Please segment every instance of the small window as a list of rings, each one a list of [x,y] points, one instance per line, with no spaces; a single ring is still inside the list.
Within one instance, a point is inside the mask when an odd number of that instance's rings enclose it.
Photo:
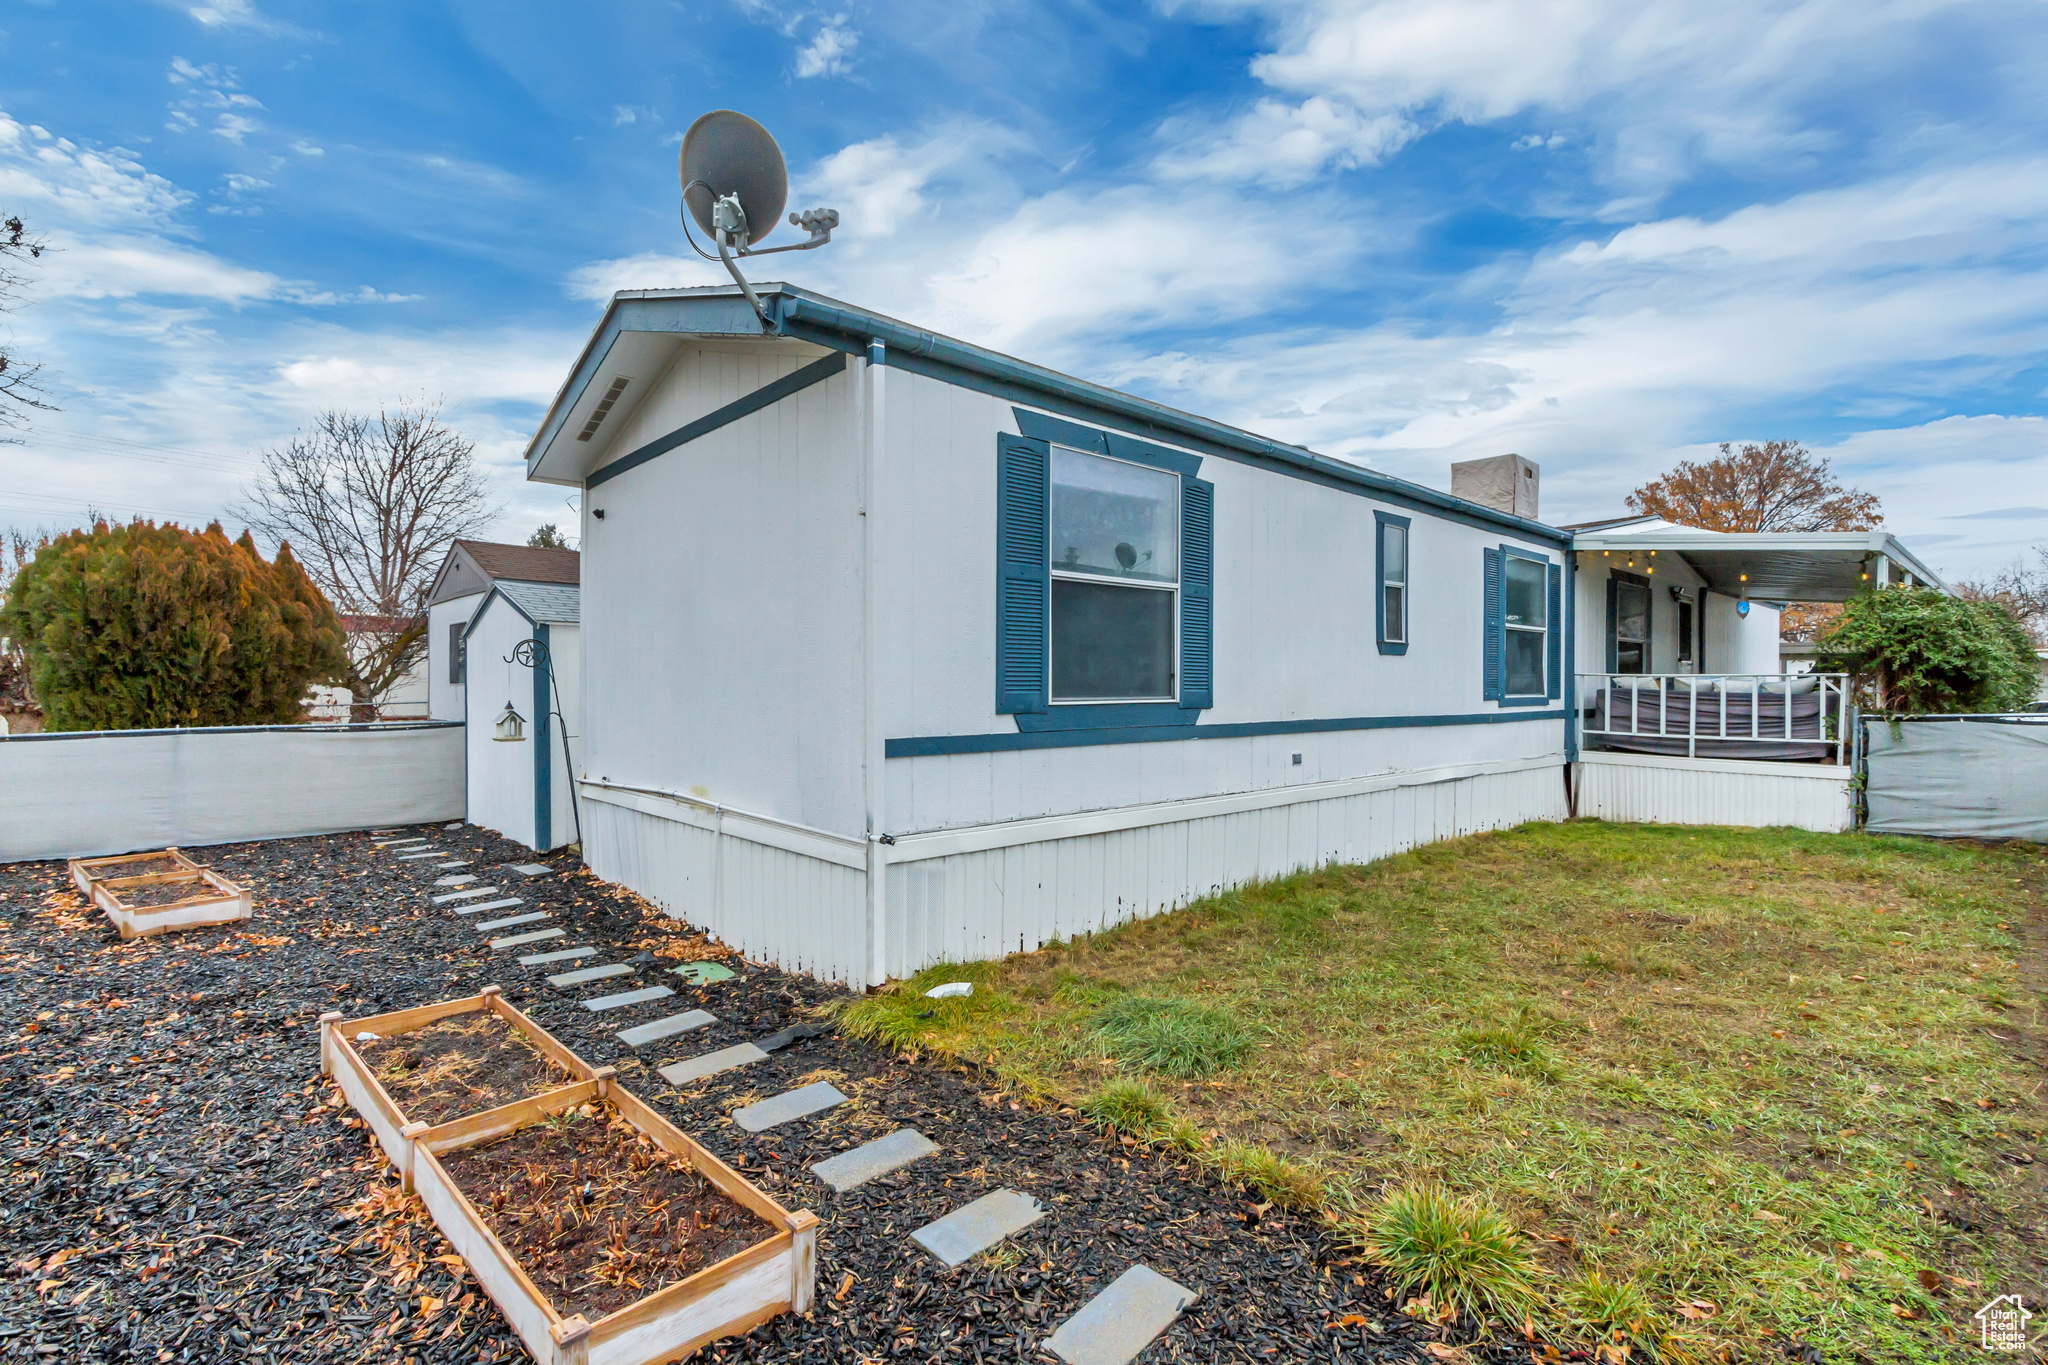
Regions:
[[[1545,658],[1548,628],[1547,569],[1545,563],[1508,555],[1505,568],[1505,637],[1504,642],[1505,692],[1508,697],[1546,695]]]
[[[1050,461],[1050,675],[1052,700],[1070,702],[1169,700],[1174,699],[1178,590],[1180,586],[1180,479],[1169,472],[1054,445]]]
[[[449,625],[449,657],[448,682],[452,685],[463,685],[466,678],[466,659],[465,622],[454,622]]]
[[[1694,636],[1694,605],[1691,601],[1681,599],[1678,604],[1678,662],[1691,665],[1695,659]]]
[[[1383,521],[1379,524],[1381,581],[1381,638],[1384,643],[1403,644],[1407,643],[1406,620],[1406,602],[1408,547],[1408,527],[1392,521]]]

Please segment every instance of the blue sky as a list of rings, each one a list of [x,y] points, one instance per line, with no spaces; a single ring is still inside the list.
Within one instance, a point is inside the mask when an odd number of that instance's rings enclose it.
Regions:
[[[559,489],[523,484],[516,455],[614,288],[717,282],[677,232],[676,142],[698,112],[737,106],[767,123],[789,155],[797,200],[841,209],[840,240],[777,268],[797,282],[973,340],[1439,487],[1452,460],[1515,449],[1543,464],[1546,520],[1615,515],[1629,488],[1722,440],[1801,438],[1884,499],[1889,524],[1951,575],[1985,574],[2048,534],[2048,5],[1907,0],[1219,0],[1120,6],[957,1],[815,6],[759,0],[609,6],[249,3],[96,5],[23,1],[0,11],[0,209],[24,215],[56,248],[6,329],[61,406],[0,452],[0,525],[67,524],[85,507],[203,520],[231,504],[259,452],[328,407],[438,396],[492,464],[508,539],[568,514]]]

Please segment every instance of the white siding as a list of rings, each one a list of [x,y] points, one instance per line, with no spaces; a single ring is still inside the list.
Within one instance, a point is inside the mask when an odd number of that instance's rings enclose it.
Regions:
[[[1577,815],[1620,822],[1758,827],[1789,826],[1821,832],[1843,832],[1853,827],[1850,767],[1705,759],[1601,752],[1587,754],[1573,767]]]
[[[683,790],[801,823],[856,835],[865,832],[861,776],[861,571],[860,436],[853,396],[859,365],[590,489],[583,500],[581,584],[586,747],[578,766],[587,774],[617,783]],[[687,344],[616,437],[613,448],[623,453],[798,368],[820,354],[809,346],[763,343]]]
[[[1058,836],[1055,829],[1016,831],[1022,842],[894,863],[888,867],[887,974],[899,978],[934,963],[997,957],[1172,909],[1238,885],[1336,862],[1367,862],[1429,842],[1536,820],[1562,820],[1566,812],[1562,765],[1548,760],[1474,765],[1480,771],[1437,770],[1351,784],[1364,789],[1324,796],[1318,789],[1271,793],[1262,801],[1219,801],[1220,812],[1175,820],[1173,808],[1116,811],[1126,827]],[[892,852],[896,859],[916,854],[911,840]],[[954,836],[934,836],[938,849]]]
[[[483,600],[483,594],[475,593],[432,604],[429,609],[427,686],[430,715],[435,720],[464,720],[466,715],[466,689],[464,684],[449,682],[450,652],[450,625],[468,621]]]
[[[476,620],[469,637],[470,678],[478,701],[467,725],[468,820],[531,847],[538,847],[536,824],[536,744],[544,741],[535,708],[534,669],[509,660],[515,646],[535,633],[524,617],[502,598],[492,598]],[[559,725],[566,721],[570,755],[581,758],[579,629],[571,624],[550,625],[548,643],[561,693],[550,708],[544,739],[550,771],[550,811],[549,848],[565,846],[577,838],[569,765],[564,758]],[[525,722],[525,738],[515,743],[495,739],[495,723],[508,700]],[[559,706],[561,722],[551,713]]]
[[[1748,617],[1738,615],[1736,599],[1705,589],[1705,581],[1676,555],[1660,554],[1653,559],[1645,552],[1636,556],[1636,573],[1655,567],[1649,577],[1653,598],[1650,673],[1702,672],[1720,674],[1781,672],[1777,651],[1780,611],[1766,604],[1753,602]],[[1598,674],[1606,668],[1608,638],[1607,585],[1611,569],[1627,567],[1628,555],[1618,551],[1577,553],[1575,671]],[[1691,590],[1696,609],[1703,607],[1705,628],[1704,659],[1683,667],[1678,664],[1678,610],[1668,591],[1672,585]]]
[[[751,958],[837,982],[866,983],[865,872],[837,862],[721,832],[716,818],[672,802],[597,791],[584,787],[585,861],[598,876],[629,886],[669,914],[703,930]]]

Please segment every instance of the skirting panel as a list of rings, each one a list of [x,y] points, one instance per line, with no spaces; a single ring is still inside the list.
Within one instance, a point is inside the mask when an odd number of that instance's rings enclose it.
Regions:
[[[1577,815],[1620,822],[1757,827],[1789,826],[1817,832],[1843,832],[1852,828],[1851,769],[1843,766],[1741,762],[1588,752],[1574,768]]]
[[[665,912],[754,959],[835,982],[865,984],[865,871],[608,801],[589,799],[583,805],[584,856],[593,873],[645,896]]]
[[[1414,782],[1350,794],[907,861],[889,864],[885,917],[886,972],[900,978],[937,962],[991,959],[1173,909],[1239,885],[1336,862],[1368,862],[1433,841],[1538,820],[1562,820],[1566,813],[1560,761],[1544,759],[1522,767],[1433,780],[1419,773]]]

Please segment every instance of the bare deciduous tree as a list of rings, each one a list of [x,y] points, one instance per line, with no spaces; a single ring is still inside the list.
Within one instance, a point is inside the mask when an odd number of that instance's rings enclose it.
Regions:
[[[10,311],[19,301],[19,291],[28,281],[20,267],[23,263],[40,258],[46,248],[43,242],[29,236],[27,227],[19,216],[10,216],[0,222],[0,311]],[[0,344],[0,426],[17,426],[24,420],[28,409],[54,410],[53,406],[41,399],[42,390],[36,381],[40,365],[24,364]]]
[[[1956,584],[1957,595],[1974,600],[1990,600],[2002,602],[2009,608],[2038,646],[2048,646],[2048,545],[2038,545],[2032,550],[2036,561],[2031,564],[2024,559],[2017,559],[1987,580],[1968,580]]]
[[[374,720],[388,692],[418,664],[426,650],[427,594],[450,542],[481,532],[497,516],[469,440],[442,422],[439,401],[398,404],[373,416],[342,411],[323,411],[311,432],[264,453],[264,474],[249,491],[241,515],[273,541],[289,540],[305,569],[349,625],[351,720]]]

